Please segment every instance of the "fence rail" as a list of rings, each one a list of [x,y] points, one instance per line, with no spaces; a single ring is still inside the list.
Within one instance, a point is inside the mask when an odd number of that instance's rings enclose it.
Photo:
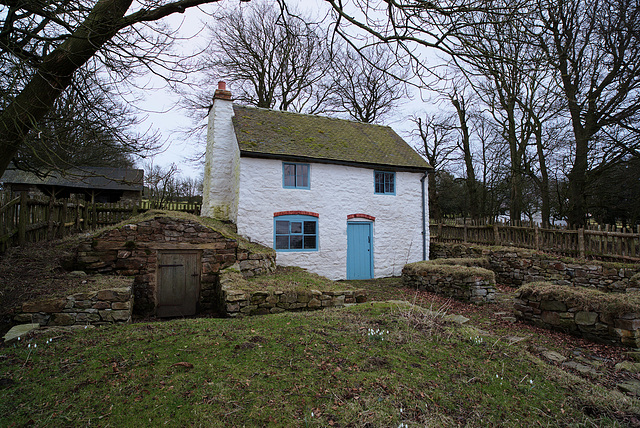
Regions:
[[[200,203],[146,201],[115,203],[96,203],[49,198],[29,198],[25,192],[16,197],[5,193],[0,195],[0,254],[13,245],[22,245],[27,242],[36,242],[63,237],[70,234],[98,228],[119,223],[136,214],[145,212],[151,209],[161,209],[188,212],[199,215]]]
[[[499,223],[487,224],[483,222],[467,224],[456,224],[439,222],[430,224],[430,233],[431,239],[437,242],[454,242],[509,246],[532,249],[574,257],[625,261],[640,262],[640,228],[635,231],[624,228],[621,232],[614,226],[594,226],[587,228],[574,230],[555,228],[543,228],[538,225],[516,226]]]

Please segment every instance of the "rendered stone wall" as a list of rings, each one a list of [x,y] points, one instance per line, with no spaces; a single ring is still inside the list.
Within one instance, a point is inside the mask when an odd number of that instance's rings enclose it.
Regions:
[[[572,260],[538,252],[532,250],[503,247],[485,247],[476,245],[462,244],[431,243],[430,251],[430,260],[436,260],[441,258],[464,257],[486,257],[489,261],[490,269],[495,273],[497,282],[517,287],[530,282],[545,281],[560,285],[589,287],[608,292],[631,292],[640,290],[637,280],[631,278],[640,272],[640,266],[636,264],[626,264],[595,261],[588,261]]]
[[[285,211],[304,211],[318,213],[318,230],[319,250],[304,252],[277,252],[277,264],[284,266],[299,266],[333,280],[346,279],[347,241],[347,229],[348,215],[363,214],[373,217],[374,277],[398,276],[405,264],[422,260],[422,220],[421,183],[422,173],[396,172],[396,195],[374,194],[374,169],[316,163],[310,163],[310,189],[285,189],[282,185],[282,162],[277,160],[242,157],[240,161],[240,194],[237,223],[238,233],[273,249],[274,220],[273,213]],[[425,195],[425,209],[428,214],[428,207]],[[355,218],[359,221],[368,221],[364,218]],[[428,247],[429,239],[427,234],[426,241]]]
[[[274,252],[256,253],[246,249],[239,249],[237,240],[227,238],[220,233],[195,221],[159,216],[152,219],[106,231],[98,237],[88,239],[78,247],[77,260],[77,268],[89,272],[134,277],[135,313],[149,313],[155,311],[155,299],[157,256],[159,250],[193,250],[201,252],[200,309],[209,309],[218,306],[221,296],[218,275],[219,270],[238,263],[240,272],[247,276],[270,272],[275,269]]]
[[[455,260],[446,259],[447,265],[440,265],[433,261],[426,261],[405,265],[402,274],[403,286],[424,290],[463,301],[474,303],[488,303],[495,302],[495,277],[492,271],[483,268],[463,265],[455,265]]]
[[[328,291],[311,290],[307,291],[246,291],[223,288],[223,296],[226,314],[231,317],[261,315],[279,313],[287,311],[295,311],[316,310],[331,307],[342,307],[346,304],[362,303],[367,301],[366,291],[362,290]]]
[[[133,295],[131,286],[109,289],[97,291],[78,293],[62,298],[57,298],[23,303],[14,317],[14,321],[18,323],[36,323],[42,326],[98,325],[117,323],[127,323],[131,321],[133,305]]]
[[[205,165],[203,181],[203,204],[201,210],[203,216],[236,222],[238,211],[240,153],[232,121],[233,113],[233,104],[231,100],[217,97],[213,101],[213,105],[208,115],[207,145],[205,155]]]
[[[640,346],[640,293],[634,292],[632,298],[629,294],[605,293],[596,290],[573,287],[560,286],[546,283],[532,283],[524,286],[519,290],[514,303],[515,316],[524,321],[545,328],[563,331],[595,341],[628,346],[636,348]]]

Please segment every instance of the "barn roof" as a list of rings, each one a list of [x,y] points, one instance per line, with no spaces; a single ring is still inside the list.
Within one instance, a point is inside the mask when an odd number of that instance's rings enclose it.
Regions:
[[[7,169],[0,179],[0,182],[11,184],[27,184],[92,189],[119,190],[143,191],[143,170],[126,168],[96,167],[80,167],[61,172],[57,171],[51,172],[44,177],[40,177],[31,172],[14,169]]]

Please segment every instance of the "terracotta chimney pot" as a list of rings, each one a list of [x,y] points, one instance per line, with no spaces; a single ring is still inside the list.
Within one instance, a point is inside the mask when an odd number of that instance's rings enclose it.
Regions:
[[[213,97],[214,99],[231,100],[232,98],[231,92],[226,89],[226,84],[223,80],[218,82],[218,87],[215,92]]]

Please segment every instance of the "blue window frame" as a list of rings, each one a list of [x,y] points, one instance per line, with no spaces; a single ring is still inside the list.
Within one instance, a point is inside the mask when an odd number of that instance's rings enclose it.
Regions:
[[[274,246],[277,251],[318,251],[318,218],[311,216],[291,215],[279,216],[274,218]]]
[[[287,163],[283,162],[283,187],[285,188],[310,189],[310,164],[292,163]]]
[[[395,195],[395,172],[379,171],[374,171],[374,185],[376,194],[391,194]]]

